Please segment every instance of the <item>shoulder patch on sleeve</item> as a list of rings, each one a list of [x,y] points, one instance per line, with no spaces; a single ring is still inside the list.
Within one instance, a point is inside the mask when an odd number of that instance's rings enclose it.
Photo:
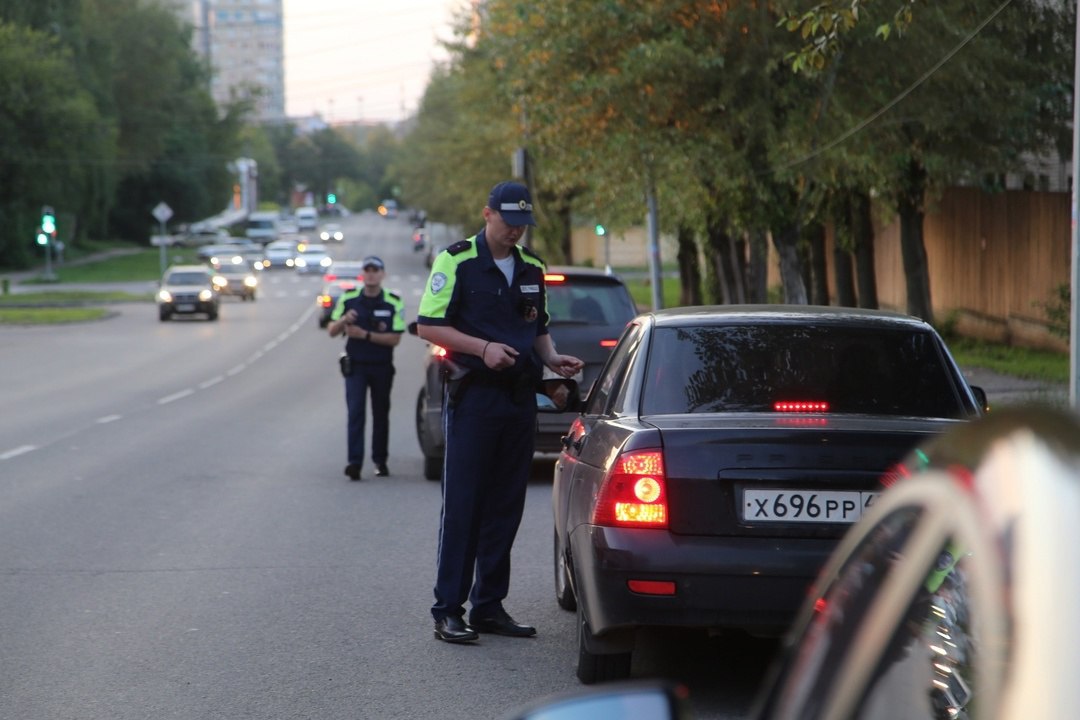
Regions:
[[[456,255],[469,249],[472,243],[468,240],[463,240],[449,246],[446,250],[447,253],[451,255]]]
[[[401,296],[397,293],[392,291],[387,291],[387,293],[386,293],[388,297],[397,300],[401,301]]]

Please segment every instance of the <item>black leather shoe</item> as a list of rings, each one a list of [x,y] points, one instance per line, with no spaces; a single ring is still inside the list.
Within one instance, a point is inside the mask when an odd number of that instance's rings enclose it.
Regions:
[[[476,631],[467,624],[461,617],[455,616],[448,616],[440,620],[436,620],[434,626],[434,634],[435,638],[451,643],[464,643],[474,641],[478,639],[478,635]]]
[[[379,477],[386,477],[390,474],[386,463],[376,463],[375,475]]]
[[[482,618],[470,618],[470,624],[477,632],[495,634],[513,637],[530,637],[536,635],[536,627],[518,623],[504,610],[500,609],[493,616]]]
[[[344,474],[352,480],[357,481],[361,479],[360,472],[361,466],[357,464],[348,464],[344,470]]]

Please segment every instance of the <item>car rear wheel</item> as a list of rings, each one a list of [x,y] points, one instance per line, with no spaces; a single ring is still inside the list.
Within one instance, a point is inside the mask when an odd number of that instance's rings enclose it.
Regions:
[[[592,684],[600,682],[622,680],[630,676],[632,656],[632,652],[599,653],[589,648],[596,643],[579,604],[577,611],[579,654],[577,670],[577,677],[583,684]]]
[[[560,608],[569,611],[574,611],[577,607],[577,602],[569,580],[566,554],[560,548],[557,528],[554,532],[554,572],[556,601]]]
[[[417,400],[415,421],[418,441],[424,457],[424,477],[428,480],[434,481],[441,480],[443,465],[443,456],[433,454],[430,449],[432,442],[428,435],[426,424],[426,418],[427,396],[426,389],[421,388]]]

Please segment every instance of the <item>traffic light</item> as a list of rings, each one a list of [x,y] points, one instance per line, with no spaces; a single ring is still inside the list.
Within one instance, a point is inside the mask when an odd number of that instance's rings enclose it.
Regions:
[[[595,226],[595,234],[598,236],[603,236],[607,233],[605,228],[602,224],[598,223]]]
[[[54,236],[56,232],[56,220],[54,211],[51,206],[45,206],[42,208],[41,231],[51,236]]]
[[[332,205],[336,203],[337,197],[336,199],[336,194],[332,193],[328,193],[327,196],[327,203]]]
[[[42,229],[37,233],[36,237],[36,241],[38,245],[44,246],[48,244],[49,240],[49,235]]]

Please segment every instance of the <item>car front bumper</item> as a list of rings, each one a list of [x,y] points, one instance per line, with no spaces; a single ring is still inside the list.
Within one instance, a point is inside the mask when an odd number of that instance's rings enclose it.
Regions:
[[[665,530],[618,528],[581,525],[570,534],[576,592],[593,634],[643,627],[739,628],[756,634],[781,635],[787,628],[805,599],[814,579],[838,541],[833,539],[807,539],[676,536]],[[674,595],[649,595],[631,591],[627,583],[632,580],[674,582]]]

